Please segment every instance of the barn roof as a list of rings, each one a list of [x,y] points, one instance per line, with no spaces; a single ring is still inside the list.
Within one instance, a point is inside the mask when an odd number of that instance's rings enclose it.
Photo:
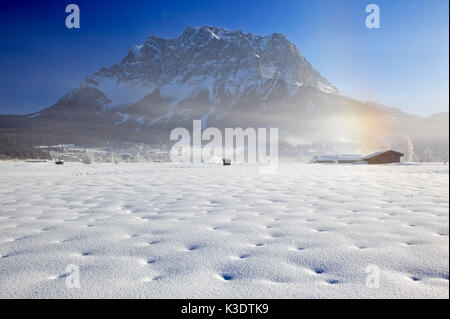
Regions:
[[[386,151],[381,151],[373,153],[362,158],[364,160],[370,159],[386,153],[391,152],[395,153],[399,155],[400,155],[400,157],[404,156],[404,154],[396,151],[390,150]]]
[[[376,152],[371,154],[370,154],[364,157],[363,156],[363,160],[372,158],[381,154],[385,152]]]
[[[334,155],[324,155],[314,156],[315,160],[320,161],[357,161],[362,159],[362,157],[363,156],[359,155],[341,154],[338,154]]]

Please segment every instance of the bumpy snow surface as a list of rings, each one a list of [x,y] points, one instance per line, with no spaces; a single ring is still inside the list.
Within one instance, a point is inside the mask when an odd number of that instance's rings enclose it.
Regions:
[[[87,165],[70,163],[60,166],[49,163],[0,163],[0,297],[54,297],[210,298],[327,298],[402,297],[449,298],[449,168],[443,165],[320,165],[284,164],[272,175],[261,174],[258,167],[179,164],[99,164]],[[77,265],[79,269],[80,288],[72,288],[66,284],[75,272],[66,270],[68,265]],[[378,269],[379,286],[375,277]]]

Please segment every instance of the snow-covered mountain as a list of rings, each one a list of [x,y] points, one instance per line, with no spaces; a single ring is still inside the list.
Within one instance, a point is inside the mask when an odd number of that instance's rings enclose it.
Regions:
[[[295,95],[300,87],[307,86],[316,88],[327,93],[338,93],[337,89],[321,76],[301,54],[297,48],[284,35],[275,33],[264,37],[245,34],[241,31],[232,31],[212,26],[206,26],[197,28],[189,27],[177,38],[168,40],[150,35],[144,44],[134,46],[120,63],[108,68],[104,68],[87,79],[84,84],[98,89],[106,94],[111,101],[108,107],[129,106],[159,89],[161,97],[172,100],[170,105],[174,107],[187,99],[207,91],[210,105],[217,105],[226,100],[232,104],[242,99],[247,95],[256,93],[263,101],[282,92],[277,92],[279,82],[283,83],[289,96]]]
[[[201,119],[204,126],[223,128],[228,127],[278,127],[282,139],[290,145],[319,145],[323,150],[360,152],[365,153],[385,147],[393,147],[401,144],[400,150],[425,149],[429,144],[440,149],[440,154],[448,154],[448,113],[439,129],[430,125],[435,119],[423,119],[409,115],[395,109],[355,100],[340,94],[338,89],[316,71],[300,52],[298,48],[283,35],[278,33],[261,36],[209,26],[189,27],[176,39],[167,39],[151,36],[143,43],[132,47],[122,61],[108,68],[103,68],[87,78],[76,88],[67,93],[54,105],[35,113],[24,116],[0,116],[0,129],[29,137],[35,144],[64,143],[100,145],[117,142],[148,143],[168,143],[170,130],[175,127],[191,128],[193,119]]]

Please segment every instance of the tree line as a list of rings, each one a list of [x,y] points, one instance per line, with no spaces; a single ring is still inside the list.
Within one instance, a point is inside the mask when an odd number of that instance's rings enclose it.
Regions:
[[[32,144],[26,141],[23,137],[10,134],[0,134],[0,159],[50,159],[50,155],[38,149],[34,148]]]

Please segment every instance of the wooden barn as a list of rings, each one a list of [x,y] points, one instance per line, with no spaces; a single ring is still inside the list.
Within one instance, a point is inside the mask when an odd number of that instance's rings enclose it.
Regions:
[[[404,154],[396,151],[391,150],[387,150],[389,151],[377,152],[364,157],[363,160],[369,163],[370,164],[384,164],[395,163],[399,163],[401,158],[405,155]]]

